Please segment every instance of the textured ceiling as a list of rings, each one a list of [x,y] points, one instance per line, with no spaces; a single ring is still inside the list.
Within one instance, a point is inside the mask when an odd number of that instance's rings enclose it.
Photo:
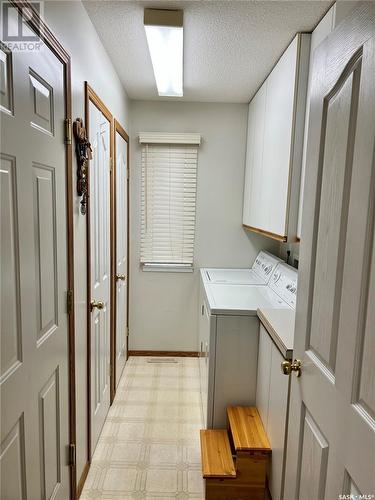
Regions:
[[[248,102],[297,32],[302,31],[311,31],[331,5],[332,1],[293,1],[277,0],[239,1],[235,0],[221,1],[210,0],[174,1],[125,1],[85,1],[84,5],[115,67],[130,98],[150,100],[167,99],[158,97],[143,24],[143,9],[147,7],[184,9],[184,97],[179,99],[190,101]]]

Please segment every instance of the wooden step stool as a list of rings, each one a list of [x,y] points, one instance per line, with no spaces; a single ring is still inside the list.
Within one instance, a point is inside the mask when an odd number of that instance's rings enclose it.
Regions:
[[[271,449],[258,412],[255,407],[227,407],[228,419],[228,431],[222,430],[201,430],[202,467],[206,485],[206,500],[264,500],[266,493],[266,471]]]
[[[256,407],[227,407],[228,423],[228,429],[235,452],[236,456],[237,484],[249,487],[249,496],[243,497],[256,500],[265,498],[266,484],[266,474],[268,463],[271,453],[271,448],[258,411]]]
[[[228,435],[226,430],[200,430],[201,445],[202,465],[203,476],[206,484],[206,499],[219,500],[229,498],[233,498],[225,496],[225,492],[230,486],[233,480],[237,478],[230,445]]]

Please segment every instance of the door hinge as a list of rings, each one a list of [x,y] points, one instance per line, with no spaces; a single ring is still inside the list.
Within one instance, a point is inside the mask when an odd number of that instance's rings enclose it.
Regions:
[[[126,335],[128,338],[129,334],[129,327],[126,327]]]
[[[65,141],[64,141],[66,145],[71,145],[72,143],[72,122],[70,118],[68,118],[64,120],[65,124]]]
[[[72,443],[70,444],[69,445],[69,463],[68,465],[72,467],[75,467],[76,463],[76,445]]]
[[[71,314],[73,310],[73,290],[67,290],[67,314]]]
[[[129,179],[129,169],[128,167],[126,171],[127,179],[128,181]]]
[[[114,163],[113,158],[110,158],[110,169],[111,173],[113,171]]]

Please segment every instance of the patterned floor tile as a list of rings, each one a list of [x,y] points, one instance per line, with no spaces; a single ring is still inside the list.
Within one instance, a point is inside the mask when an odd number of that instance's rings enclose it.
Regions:
[[[110,410],[96,449],[86,483],[81,496],[81,500],[204,500],[204,485],[201,474],[201,463],[199,439],[199,430],[202,426],[202,412],[199,389],[199,367],[197,358],[175,358],[176,364],[159,359],[154,364],[150,357],[130,357],[119,384],[115,400]]]

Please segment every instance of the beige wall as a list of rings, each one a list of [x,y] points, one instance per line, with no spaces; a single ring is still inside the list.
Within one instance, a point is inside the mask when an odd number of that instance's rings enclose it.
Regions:
[[[88,82],[127,131],[129,126],[128,99],[111,62],[81,2],[77,1],[46,1],[44,14],[47,24],[70,55],[72,59],[72,88],[73,120],[78,117],[84,117],[84,80]],[[79,480],[87,458],[87,376],[86,352],[87,340],[86,317],[87,306],[86,295],[86,217],[79,213],[79,198],[75,196],[74,204],[75,311],[76,331],[76,386],[77,424],[77,480]]]
[[[242,216],[247,109],[247,104],[229,104],[131,101],[131,218],[130,329],[130,349],[173,350],[197,350],[198,267],[216,266],[221,267],[250,267],[259,248],[265,248],[277,251],[279,246],[266,238],[245,232],[242,227]],[[201,134],[203,141],[198,153],[198,180],[195,251],[195,273],[142,272],[139,265],[140,231],[141,169],[140,149],[137,139],[138,134],[145,131],[164,132],[196,132]]]

